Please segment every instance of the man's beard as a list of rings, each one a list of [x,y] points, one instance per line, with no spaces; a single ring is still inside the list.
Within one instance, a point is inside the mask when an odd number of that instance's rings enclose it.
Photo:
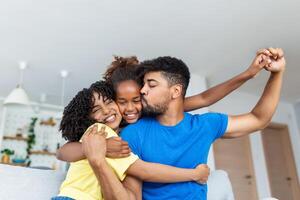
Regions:
[[[167,111],[169,102],[166,99],[165,101],[160,103],[161,104],[155,104],[157,105],[150,106],[146,100],[142,97],[143,107],[143,116],[150,117],[156,117],[163,114]]]

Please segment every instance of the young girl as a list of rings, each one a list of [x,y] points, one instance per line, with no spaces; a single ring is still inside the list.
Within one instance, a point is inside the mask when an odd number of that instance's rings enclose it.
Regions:
[[[64,138],[70,141],[80,141],[84,134],[83,133],[92,125],[97,122],[104,123],[107,127],[108,137],[116,136],[119,131],[119,126],[122,118],[117,105],[114,101],[115,96],[111,86],[106,82],[100,81],[91,85],[90,89],[84,89],[77,94],[64,110],[63,116],[60,129]],[[125,173],[146,181],[170,183],[172,182],[195,181],[199,183],[205,183],[209,174],[208,166],[204,165],[199,165],[194,169],[182,169],[164,165],[144,162],[131,153],[129,157],[118,159],[111,159],[107,158],[107,162],[113,169],[115,173],[121,181],[125,179]],[[86,200],[103,199],[101,189],[97,178],[94,174],[93,170],[90,166],[88,161],[86,159],[71,163],[67,176],[60,189],[59,196],[52,199],[59,199],[63,198],[72,199],[82,199]],[[74,151],[73,154],[78,153]]]

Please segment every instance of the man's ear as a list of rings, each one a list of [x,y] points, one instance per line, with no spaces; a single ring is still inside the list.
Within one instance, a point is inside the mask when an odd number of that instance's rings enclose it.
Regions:
[[[175,99],[180,97],[181,98],[183,90],[183,88],[181,84],[176,84],[172,86],[171,89],[171,95],[172,99]]]

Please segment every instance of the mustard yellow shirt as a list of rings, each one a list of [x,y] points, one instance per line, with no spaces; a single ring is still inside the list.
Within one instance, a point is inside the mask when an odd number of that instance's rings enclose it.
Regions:
[[[62,184],[60,188],[60,192],[58,196],[64,196],[72,198],[78,200],[103,200],[101,189],[97,179],[87,159],[86,159],[71,163],[66,178]],[[132,154],[130,156],[125,158],[115,159],[106,158],[107,162],[113,170],[114,172],[121,181],[125,179],[126,175],[125,172],[138,158],[136,155]],[[118,136],[111,128],[103,124],[96,123],[99,131],[102,126],[106,126],[105,130],[107,133],[107,139],[114,136]],[[93,125],[88,128],[86,132],[90,129]]]

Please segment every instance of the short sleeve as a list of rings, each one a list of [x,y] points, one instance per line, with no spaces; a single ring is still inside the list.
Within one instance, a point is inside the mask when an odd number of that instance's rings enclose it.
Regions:
[[[121,136],[124,141],[127,141],[132,152],[138,156],[140,159],[141,157],[141,139],[139,133],[139,127],[134,124],[133,125],[129,125],[121,131]]]
[[[129,167],[136,161],[139,159],[135,154],[131,153],[131,155],[129,157],[116,159],[106,158],[107,163],[108,163],[120,180],[122,181],[124,180],[126,176],[126,172]]]
[[[225,133],[227,129],[228,121],[228,115],[220,113],[207,113],[206,115],[206,119],[209,125],[210,125],[210,129],[213,130],[212,133],[213,140],[215,140],[222,137]]]
[[[116,132],[106,125],[101,123],[95,123],[93,124],[87,128],[87,129],[84,133],[82,137],[92,128],[95,126],[97,126],[98,131],[100,131],[102,127],[105,127],[105,131],[107,132],[107,138],[113,137],[117,137],[119,135]],[[82,138],[81,138],[79,142],[82,142]]]

